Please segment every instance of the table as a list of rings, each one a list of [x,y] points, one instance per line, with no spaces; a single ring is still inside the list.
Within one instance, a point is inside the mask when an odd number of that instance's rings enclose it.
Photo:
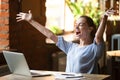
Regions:
[[[107,51],[107,55],[109,56],[120,57],[120,50],[116,50],[112,51]]]
[[[111,73],[111,78],[114,80],[119,80],[120,78],[119,73],[120,75],[120,50],[114,50],[110,51],[107,51],[108,59],[107,63],[108,65],[110,75]],[[119,57],[119,58],[118,59],[118,57]]]
[[[20,75],[10,74],[0,77],[0,80],[76,80],[76,78],[64,78],[58,77],[58,73],[60,75],[64,73],[65,75],[66,73],[65,72],[51,71],[38,71],[34,70],[37,72],[42,73],[47,73],[54,74],[50,76],[38,77],[32,77],[24,76]],[[102,75],[98,74],[80,74],[83,76],[78,79],[81,80],[97,80],[95,79],[100,80],[110,80],[110,75],[104,75],[100,74]]]

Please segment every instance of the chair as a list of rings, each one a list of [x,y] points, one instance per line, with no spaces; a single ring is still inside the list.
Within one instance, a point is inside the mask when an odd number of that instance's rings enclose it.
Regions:
[[[116,80],[118,80],[120,78],[118,74],[120,74],[120,57],[114,56],[112,56],[112,78]],[[114,44],[116,39],[117,40],[117,46],[116,46],[118,51],[119,49],[120,51],[120,34],[116,34],[112,35],[111,45],[112,43],[111,48],[112,51],[115,50],[115,46],[116,44]]]
[[[112,40],[111,45],[112,43],[111,48],[111,50],[114,50],[114,40],[116,39],[118,42],[117,49],[120,50],[120,34],[116,34],[112,35]]]
[[[115,34],[113,35],[112,36],[112,41],[111,39],[112,43],[111,41],[112,46],[111,44],[111,50],[116,50],[114,49],[115,45],[114,47],[115,44],[114,43],[116,39],[118,44],[117,45],[117,50],[120,50],[120,34]],[[120,61],[120,57],[116,57],[115,60],[116,61]]]

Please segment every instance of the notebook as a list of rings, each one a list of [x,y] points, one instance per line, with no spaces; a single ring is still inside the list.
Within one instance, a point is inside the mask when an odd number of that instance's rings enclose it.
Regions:
[[[51,74],[38,73],[32,72],[30,71],[32,70],[30,70],[24,55],[23,53],[15,52],[7,51],[3,51],[3,55],[4,55],[6,61],[11,73],[14,74],[22,75],[35,77],[46,76],[50,76]]]

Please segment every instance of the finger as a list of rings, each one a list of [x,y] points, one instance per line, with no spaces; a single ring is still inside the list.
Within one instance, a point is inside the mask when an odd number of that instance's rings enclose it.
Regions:
[[[22,16],[26,14],[27,13],[21,13],[17,14],[17,16]]]
[[[107,15],[108,16],[115,14],[110,12],[105,14]]]
[[[22,19],[18,19],[17,22],[23,21],[22,20]]]
[[[114,13],[116,11],[114,10],[108,10],[107,13]]]
[[[16,19],[22,19],[22,17],[16,17]]]
[[[115,8],[112,7],[110,8],[109,9],[109,10],[113,10]]]
[[[17,16],[21,16],[25,14],[21,13],[19,14],[17,14]]]
[[[112,9],[109,11],[116,12],[116,10]]]
[[[109,14],[114,14],[114,11],[108,11],[110,12],[106,12]]]
[[[17,14],[18,17],[20,14]]]

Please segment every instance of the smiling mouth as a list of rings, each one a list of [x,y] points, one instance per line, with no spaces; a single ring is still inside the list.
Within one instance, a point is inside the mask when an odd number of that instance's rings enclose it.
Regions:
[[[76,35],[80,34],[80,32],[76,32]]]

